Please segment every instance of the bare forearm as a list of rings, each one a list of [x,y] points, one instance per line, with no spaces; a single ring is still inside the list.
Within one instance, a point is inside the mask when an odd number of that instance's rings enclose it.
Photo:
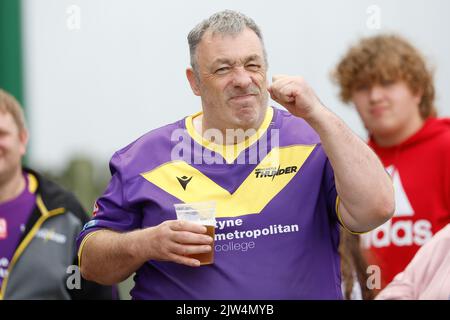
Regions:
[[[106,285],[114,284],[123,281],[140,267],[145,262],[136,252],[140,249],[136,248],[138,242],[136,238],[139,231],[124,233],[119,233],[107,230],[102,230],[92,235],[86,242],[82,250],[81,263],[81,272],[84,278]]]
[[[124,280],[149,260],[168,261],[194,267],[199,267],[201,262],[189,255],[206,253],[212,250],[213,238],[205,234],[207,230],[205,226],[186,221],[168,220],[158,225],[126,233],[119,233],[107,230],[100,231],[87,238],[81,253],[81,273],[85,279],[108,285],[116,283]]]
[[[321,138],[322,144],[334,170],[337,190],[341,200],[339,208],[343,222],[355,231],[366,231],[380,225],[392,215],[394,208],[393,188],[391,182],[380,161],[368,146],[360,139],[334,114],[324,107],[312,89],[302,77],[281,75],[273,77],[273,82],[269,90],[271,97],[285,107],[294,115],[304,119],[314,128]]]
[[[306,119],[321,137],[322,144],[334,170],[337,190],[342,202],[350,215],[351,224],[367,226],[372,229],[389,218],[393,211],[394,206],[393,197],[393,186],[379,159],[369,147],[347,127],[343,121],[323,106],[314,116]]]

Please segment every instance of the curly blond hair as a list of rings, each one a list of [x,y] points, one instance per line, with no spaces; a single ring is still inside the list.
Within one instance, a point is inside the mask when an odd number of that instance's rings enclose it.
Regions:
[[[404,81],[414,94],[421,93],[421,100],[419,106],[420,115],[424,119],[432,116],[436,116],[437,112],[434,106],[435,90],[433,80],[433,73],[427,65],[424,58],[418,50],[409,42],[405,39],[397,35],[382,34],[375,36],[361,39],[358,43],[350,48],[338,64],[332,75],[333,80],[340,86],[340,97],[343,102],[348,103],[351,99],[352,94],[357,87],[361,85],[367,85],[380,84],[391,81]]]

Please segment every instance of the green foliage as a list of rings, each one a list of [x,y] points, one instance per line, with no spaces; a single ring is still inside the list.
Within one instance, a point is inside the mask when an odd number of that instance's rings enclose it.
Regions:
[[[88,213],[91,214],[94,202],[104,191],[107,184],[110,178],[110,174],[107,165],[102,165],[94,164],[88,157],[79,156],[72,159],[63,170],[59,172],[55,172],[47,170],[40,172],[44,175],[68,190],[74,193]]]

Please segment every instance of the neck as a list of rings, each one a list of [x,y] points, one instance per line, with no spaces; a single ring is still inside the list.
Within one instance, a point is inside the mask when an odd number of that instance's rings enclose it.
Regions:
[[[13,199],[19,195],[24,189],[26,185],[25,179],[22,174],[22,170],[20,169],[15,172],[13,176],[6,180],[0,183],[0,204]]]
[[[379,146],[384,147],[391,147],[400,144],[405,141],[419,131],[422,127],[425,121],[419,116],[413,120],[409,121],[407,126],[401,130],[394,132],[396,133],[391,133],[384,135],[373,135],[373,139]]]
[[[252,124],[248,126],[232,127],[225,127],[222,122],[215,122],[204,116],[204,113],[198,116],[193,119],[193,126],[196,131],[203,137],[209,141],[217,143],[217,141],[213,141],[207,137],[205,137],[205,131],[212,129],[218,130],[222,134],[223,140],[223,144],[229,145],[236,144],[240,143],[250,136],[246,134],[235,134],[237,130],[242,130],[245,132],[248,130],[254,130],[255,133],[261,126],[266,116],[267,107],[260,115],[259,119]],[[232,130],[231,136],[229,138],[228,135],[227,130]]]

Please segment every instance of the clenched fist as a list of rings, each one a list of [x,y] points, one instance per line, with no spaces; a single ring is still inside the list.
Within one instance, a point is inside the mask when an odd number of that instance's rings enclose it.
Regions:
[[[302,77],[297,76],[277,75],[273,77],[272,84],[268,89],[272,99],[286,108],[293,115],[306,119],[312,117],[318,110],[324,107],[310,86],[305,81]]]

